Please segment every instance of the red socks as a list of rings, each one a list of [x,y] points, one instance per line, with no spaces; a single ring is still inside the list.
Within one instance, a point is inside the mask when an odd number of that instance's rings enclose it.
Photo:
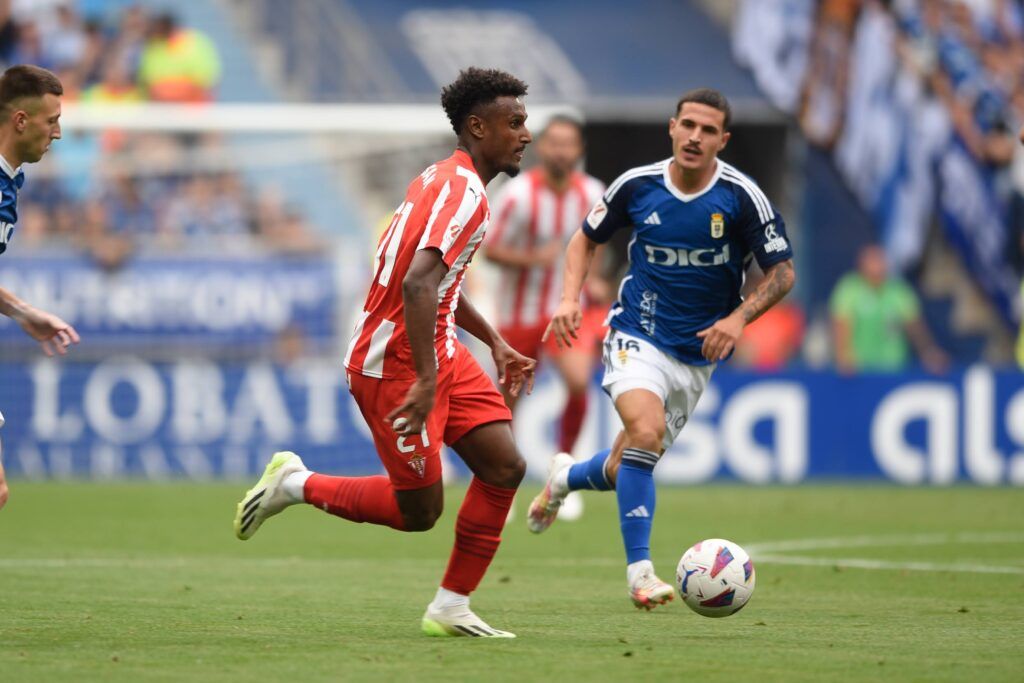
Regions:
[[[474,477],[470,485],[456,521],[455,544],[441,586],[446,589],[464,595],[469,595],[479,584],[500,544],[500,535],[516,491],[487,484]]]
[[[307,480],[304,486],[304,497],[306,502],[320,508],[329,513],[359,523],[365,522],[387,526],[399,530],[404,530],[403,519],[396,500],[393,487],[389,478],[385,476],[355,477],[342,477],[312,474]]]
[[[576,394],[569,394],[560,423],[559,450],[563,452],[571,453],[573,447],[581,430],[587,407],[587,391]]]
[[[474,477],[470,485],[456,521],[455,544],[441,585],[446,589],[468,596],[479,584],[499,546],[501,533],[516,491],[486,484]],[[304,487],[305,501],[337,516],[356,522],[366,522],[403,530],[404,525],[391,482],[386,476],[358,477],[341,477],[313,474],[307,480]]]

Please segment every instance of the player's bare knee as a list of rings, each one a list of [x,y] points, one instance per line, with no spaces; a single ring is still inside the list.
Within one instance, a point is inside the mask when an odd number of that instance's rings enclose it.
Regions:
[[[516,451],[512,455],[492,464],[485,475],[481,476],[481,480],[490,485],[505,488],[518,488],[526,473],[526,462]]]
[[[403,511],[402,514],[405,531],[414,532],[420,532],[427,531],[433,528],[441,515],[441,509],[432,509],[420,509],[408,512]]]
[[[506,469],[505,477],[502,486],[506,488],[517,488],[524,478],[527,470],[527,466],[525,461],[517,452],[514,459]]]
[[[438,488],[429,492],[415,492],[411,495],[398,496],[398,504],[402,515],[404,530],[412,532],[426,531],[431,529],[442,515],[444,506],[443,490]]]
[[[627,436],[626,447],[631,448],[636,448],[654,452],[660,452],[662,448],[662,444],[665,432],[664,426],[644,425],[633,425],[627,431]]]

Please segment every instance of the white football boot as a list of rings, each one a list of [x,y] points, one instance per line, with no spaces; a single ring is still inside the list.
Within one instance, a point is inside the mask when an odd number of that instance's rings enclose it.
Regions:
[[[252,537],[266,519],[279,513],[294,502],[286,493],[282,484],[287,476],[293,473],[307,470],[300,457],[293,452],[283,451],[274,454],[260,479],[253,488],[249,489],[237,506],[234,521],[235,535],[241,540],[246,540]]]
[[[653,565],[649,564],[629,581],[629,594],[632,601],[635,606],[649,611],[658,605],[667,603],[674,599],[675,591],[674,587],[658,578],[653,571]]]
[[[468,603],[439,608],[430,603],[422,619],[422,630],[426,635],[436,637],[475,637],[498,638],[516,638],[515,634],[492,628],[481,619],[469,608]]]
[[[559,509],[569,491],[563,487],[555,484],[556,477],[576,462],[570,454],[562,452],[554,455],[549,466],[548,477],[543,490],[533,500],[529,508],[527,522],[528,528],[532,533],[539,534],[548,529],[558,516]]]

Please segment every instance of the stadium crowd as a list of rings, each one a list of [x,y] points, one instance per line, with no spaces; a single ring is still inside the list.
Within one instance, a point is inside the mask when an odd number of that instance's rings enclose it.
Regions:
[[[316,252],[322,245],[299,213],[277,192],[249,186],[237,171],[208,161],[230,156],[225,141],[216,136],[177,136],[109,131],[99,135],[65,134],[46,169],[35,169],[20,198],[19,244],[26,247],[63,242],[83,248],[104,268],[116,268],[140,248],[206,250],[212,246],[235,249],[256,245],[275,251],[297,253]],[[19,63],[32,63],[56,72],[65,88],[64,101],[108,104],[143,102],[206,102],[214,100],[221,70],[218,49],[203,32],[181,25],[173,13],[149,14],[139,5],[112,12],[94,0],[0,0],[0,68]]]
[[[976,177],[994,189],[990,200],[1002,235],[987,238],[1004,243],[1004,261],[1024,279],[1024,149],[1016,138],[1024,119],[1024,5],[1018,0],[824,0],[811,4],[813,16],[805,76],[794,113],[808,142],[834,153],[835,162],[845,170],[849,184],[875,218],[879,239],[885,242],[890,266],[904,272],[921,270],[927,236],[939,222],[938,198],[893,212],[898,185],[888,180],[896,176],[905,179],[904,190],[926,199],[941,180],[937,160],[949,130],[978,169]],[[892,326],[902,335],[919,305],[914,290],[901,286],[902,294],[890,297]],[[941,368],[941,356],[925,343],[915,322],[909,335],[914,347],[932,360],[923,364]],[[856,286],[849,276],[840,283],[830,305],[834,324],[837,311],[851,311],[850,306],[840,304]],[[897,341],[890,358],[905,357],[907,338]],[[1024,368],[1024,332],[1017,350],[1018,363]],[[861,153],[870,138],[883,143],[872,145],[873,153]],[[894,168],[878,154],[901,160]],[[839,363],[849,368],[852,355]],[[858,136],[850,128],[865,129]],[[918,217],[932,213],[924,222]]]
[[[213,135],[180,137],[110,131],[100,136],[65,135],[49,163],[64,166],[64,172],[34,173],[22,196],[17,241],[26,247],[63,242],[86,250],[102,268],[115,269],[139,249],[182,250],[236,249],[254,245],[277,252],[317,253],[323,242],[279,193],[251,186],[237,170],[208,161],[229,155],[225,141]],[[1015,132],[1024,118],[1024,11],[1016,0],[964,2],[945,0],[824,0],[817,6],[807,74],[797,117],[809,141],[827,149],[835,144],[844,122],[842,99],[850,76],[850,55],[858,21],[866,7],[883,8],[899,31],[898,58],[948,112],[958,134],[974,157],[1003,178],[1016,268],[1024,272],[1024,148],[1015,143]],[[172,13],[154,15],[135,5],[112,12],[100,0],[0,0],[0,67],[25,61],[56,71],[65,86],[65,102],[204,102],[215,100],[221,68],[217,47],[202,32],[180,24]],[[916,358],[927,368],[939,371],[949,363],[922,326],[918,296],[910,285],[889,274],[876,279],[864,259],[851,254],[850,273],[837,286],[830,302],[828,328],[837,365],[846,371],[904,368]],[[736,361],[765,371],[810,359],[815,327],[796,299],[788,299],[750,327]],[[869,300],[877,307],[869,312],[851,302]],[[870,329],[882,329],[892,334],[884,339]]]

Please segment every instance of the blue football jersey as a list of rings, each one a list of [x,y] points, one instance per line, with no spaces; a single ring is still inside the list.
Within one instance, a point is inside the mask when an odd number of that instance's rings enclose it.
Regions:
[[[0,156],[0,255],[5,251],[14,231],[14,226],[17,220],[17,203],[18,193],[24,182],[24,174],[20,169],[16,170],[11,167],[4,158]]]
[[[615,181],[585,219],[582,230],[594,242],[604,243],[618,230],[628,228],[634,230],[628,249],[630,267],[620,286],[618,299],[610,311],[610,327],[644,338],[668,354],[690,365],[708,365],[701,353],[702,340],[696,334],[732,312],[741,302],[740,292],[749,261],[756,256],[762,270],[793,257],[782,218],[753,181],[720,159],[712,180],[704,190],[691,195],[684,194],[670,181],[669,160],[629,170]]]

